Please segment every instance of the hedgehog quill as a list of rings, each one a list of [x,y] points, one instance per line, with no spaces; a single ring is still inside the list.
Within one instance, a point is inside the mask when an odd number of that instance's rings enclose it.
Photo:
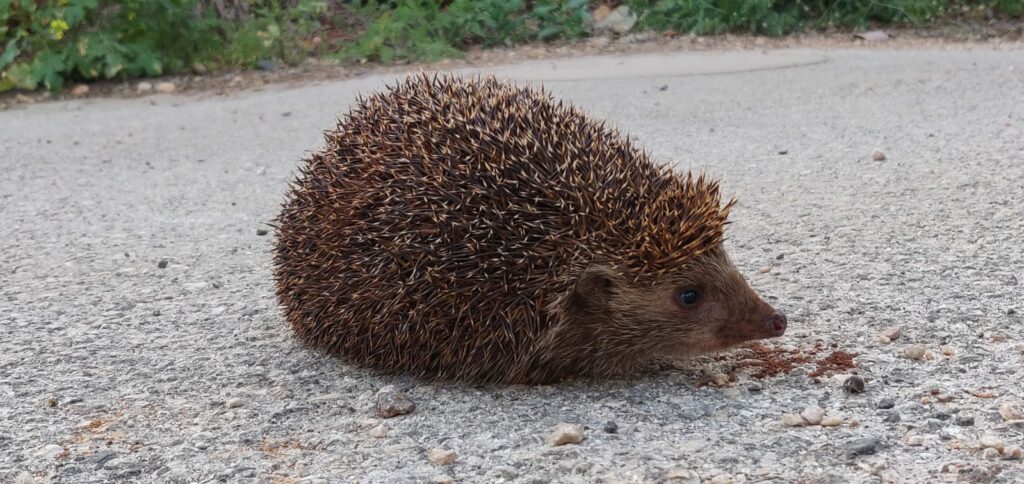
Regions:
[[[326,136],[326,147],[305,160],[277,219],[274,270],[277,294],[291,328],[304,342],[364,367],[432,379],[474,382],[549,383],[575,377],[598,378],[626,376],[653,359],[679,358],[722,350],[743,342],[783,335],[787,318],[758,297],[732,263],[723,248],[723,232],[733,200],[722,204],[718,183],[702,176],[681,175],[655,163],[624,136],[542,90],[485,77],[469,78],[420,74],[362,100]]]

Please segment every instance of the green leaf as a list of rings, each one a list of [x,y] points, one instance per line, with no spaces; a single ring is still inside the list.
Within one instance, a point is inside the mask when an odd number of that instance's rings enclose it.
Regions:
[[[44,86],[48,89],[52,91],[56,91],[62,88],[64,83],[63,77],[57,72],[49,72],[43,77],[42,81]]]
[[[555,37],[561,32],[561,27],[556,25],[552,25],[545,28],[538,32],[537,37],[540,40],[545,41]]]
[[[0,54],[0,71],[13,62],[20,52],[18,44],[18,38],[12,38],[7,43],[2,54]]]

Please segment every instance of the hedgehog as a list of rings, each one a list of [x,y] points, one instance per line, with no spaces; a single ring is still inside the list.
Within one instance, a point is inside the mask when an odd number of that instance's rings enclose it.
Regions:
[[[327,145],[304,160],[275,222],[274,279],[285,317],[299,340],[358,366],[427,379],[483,383],[546,384],[574,378],[624,378],[648,364],[720,351],[747,341],[783,335],[788,320],[754,292],[723,250],[723,231],[735,199],[722,204],[718,182],[702,174],[680,174],[650,158],[626,136],[540,88],[487,77],[415,74],[364,98],[325,135]]]

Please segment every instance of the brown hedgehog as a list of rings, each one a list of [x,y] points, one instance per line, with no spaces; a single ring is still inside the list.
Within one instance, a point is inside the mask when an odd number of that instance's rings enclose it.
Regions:
[[[276,223],[277,246],[274,261],[278,295],[292,328],[305,342],[363,366],[428,378],[477,382],[544,383],[571,377],[623,376],[644,362],[716,351],[745,341],[783,335],[787,319],[755,294],[727,257],[721,240],[731,202],[721,205],[717,182],[681,175],[656,165],[626,138],[542,91],[488,78],[431,77],[424,73],[361,101],[327,136],[327,147],[307,159]]]

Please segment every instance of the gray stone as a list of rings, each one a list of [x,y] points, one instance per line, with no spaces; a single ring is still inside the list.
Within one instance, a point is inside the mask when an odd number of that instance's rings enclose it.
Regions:
[[[874,437],[866,437],[857,439],[848,443],[844,447],[844,453],[847,458],[852,458],[865,455],[874,454],[879,446],[879,439]]]

